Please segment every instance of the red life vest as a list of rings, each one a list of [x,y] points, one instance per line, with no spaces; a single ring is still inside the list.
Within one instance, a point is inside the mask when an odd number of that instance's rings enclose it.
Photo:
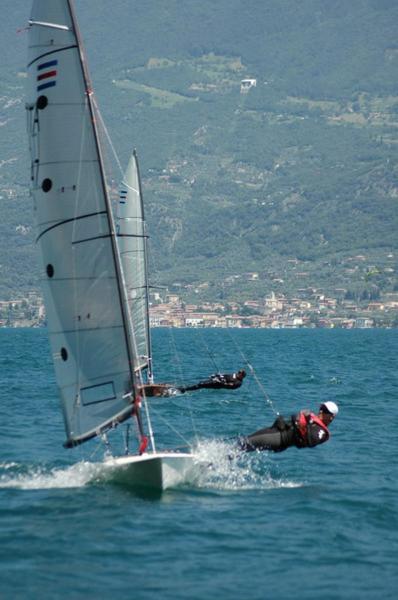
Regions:
[[[312,413],[306,415],[304,412],[300,412],[296,420],[296,426],[302,440],[308,446],[309,436],[309,432],[308,425],[313,424],[317,425],[320,429],[324,431],[327,439],[322,438],[318,441],[322,442],[328,440],[330,436],[330,432],[322,420],[316,415]]]

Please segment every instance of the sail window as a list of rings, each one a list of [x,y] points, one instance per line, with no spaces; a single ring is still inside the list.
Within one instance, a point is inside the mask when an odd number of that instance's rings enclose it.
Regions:
[[[52,183],[51,179],[47,178],[45,179],[44,179],[41,186],[43,191],[47,193],[48,192],[50,191],[52,187]]]
[[[67,361],[68,357],[68,353],[66,349],[67,348],[62,347],[60,352],[62,360],[65,361]]]
[[[54,274],[54,269],[53,265],[49,264],[48,264],[46,268],[46,272],[49,278],[52,278]]]
[[[80,397],[83,405],[86,406],[116,399],[116,396],[113,382],[107,382],[105,383],[86,387],[80,389]]]
[[[40,95],[36,103],[37,109],[41,110],[45,108],[47,108],[46,107],[48,103],[48,98],[44,95]]]

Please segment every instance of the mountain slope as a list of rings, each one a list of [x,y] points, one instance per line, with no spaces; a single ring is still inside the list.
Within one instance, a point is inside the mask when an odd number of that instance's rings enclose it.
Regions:
[[[379,0],[336,1],[327,6],[321,0],[249,2],[234,0],[135,3],[119,0],[112,3],[97,0],[94,15],[91,3],[76,2],[97,97],[106,123],[124,165],[133,146],[140,156],[151,242],[153,278],[161,284],[209,282],[203,294],[209,297],[262,293],[282,289],[291,293],[307,285],[349,289],[369,285],[385,291],[397,288],[396,270],[398,203],[396,146],[398,142],[397,44],[398,10],[395,1]],[[10,34],[1,43],[9,62],[1,67],[2,161],[0,169],[0,193],[3,211],[0,236],[2,295],[15,289],[32,287],[38,278],[27,188],[29,165],[23,128],[23,81],[24,47],[20,37],[12,53]],[[240,81],[248,76],[256,79],[256,85],[246,94],[240,94]],[[259,283],[249,288],[243,273],[258,271]],[[14,15],[24,13],[24,2],[15,3]],[[13,28],[12,15],[7,15],[7,32]],[[378,277],[368,277],[376,264]],[[8,196],[7,188],[16,193],[16,199]]]

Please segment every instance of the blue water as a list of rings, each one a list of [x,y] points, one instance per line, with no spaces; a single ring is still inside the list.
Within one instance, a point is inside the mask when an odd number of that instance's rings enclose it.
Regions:
[[[179,488],[167,491],[160,497],[134,493],[95,476],[92,463],[101,459],[103,448],[94,440],[75,450],[63,450],[64,433],[45,330],[4,330],[0,331],[0,381],[1,409],[0,432],[0,599],[59,598],[210,599],[304,599],[393,598],[398,587],[398,507],[397,503],[398,397],[397,372],[398,334],[397,330],[343,331],[299,330],[173,331],[154,330],[154,340],[157,380],[191,381],[219,370],[238,369],[247,360],[253,368],[243,387],[235,392],[202,391],[170,400],[154,400],[151,408],[159,445],[194,443],[208,468]],[[340,413],[332,425],[331,441],[315,449],[289,449],[283,454],[255,453],[230,461],[227,457],[233,450],[233,437],[271,424],[275,409],[287,415],[303,407],[316,409],[320,400],[331,399],[340,405]],[[113,445],[121,444],[121,431],[115,431]]]

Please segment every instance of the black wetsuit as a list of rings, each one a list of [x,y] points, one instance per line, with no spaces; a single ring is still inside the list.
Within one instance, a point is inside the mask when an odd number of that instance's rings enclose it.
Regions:
[[[236,373],[230,374],[222,374],[218,373],[210,376],[208,380],[201,381],[196,384],[189,386],[185,386],[177,388],[183,393],[187,391],[191,391],[201,389],[203,388],[208,389],[235,389],[239,388],[242,384],[244,376],[240,376]]]
[[[329,439],[329,433],[327,428],[316,415],[307,411],[302,412],[292,416],[287,419],[279,415],[272,426],[257,431],[239,440],[239,445],[241,449],[248,452],[258,450],[270,450],[276,452],[280,452],[285,450],[291,446],[296,446],[297,448],[312,447],[325,442]]]

